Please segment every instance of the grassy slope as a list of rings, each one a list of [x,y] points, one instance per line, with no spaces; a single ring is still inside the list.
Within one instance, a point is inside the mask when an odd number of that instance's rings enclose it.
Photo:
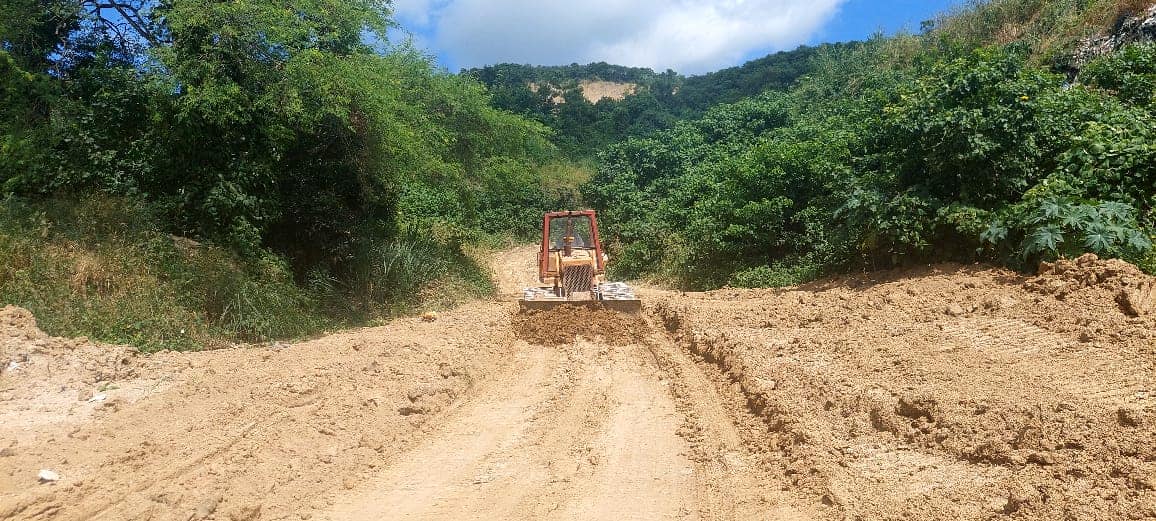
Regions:
[[[357,288],[340,287],[321,279],[298,284],[284,259],[265,251],[243,256],[215,246],[165,234],[158,220],[140,205],[121,199],[94,198],[85,200],[57,199],[34,203],[12,200],[0,202],[0,303],[30,308],[45,331],[60,336],[88,336],[105,342],[134,344],[145,350],[192,350],[221,347],[234,343],[304,337],[332,328],[408,311],[420,305],[451,305],[457,300],[493,291],[485,270],[469,255],[468,248],[451,253],[428,241],[401,242],[388,246],[389,267],[408,278],[410,298],[393,300],[386,309],[363,304]]]
[[[1066,66],[1080,41],[1086,38],[1106,33],[1119,25],[1125,18],[1139,14],[1156,3],[1150,0],[972,0],[955,10],[944,14],[936,21],[936,31],[971,45],[1004,44],[1023,42],[1031,45],[1041,63],[1061,67]]]

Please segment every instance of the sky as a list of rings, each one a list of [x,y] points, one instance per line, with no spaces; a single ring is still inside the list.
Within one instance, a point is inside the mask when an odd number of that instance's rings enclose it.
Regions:
[[[919,31],[921,22],[957,4],[958,0],[586,0],[571,2],[552,0],[394,0],[395,15],[402,28],[390,37],[395,41],[411,36],[418,47],[438,58],[439,63],[450,71],[502,62],[554,65],[603,61],[619,65],[646,67],[659,71],[670,69],[686,74],[699,74],[737,65],[776,51],[792,49],[800,45],[865,39],[876,32]]]

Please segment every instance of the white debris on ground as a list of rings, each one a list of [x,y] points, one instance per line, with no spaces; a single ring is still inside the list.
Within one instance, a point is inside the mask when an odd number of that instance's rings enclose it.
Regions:
[[[104,402],[107,398],[107,394],[98,394],[93,396],[86,401],[89,403],[95,403]]]
[[[45,469],[41,469],[38,474],[38,478],[41,483],[52,483],[56,482],[60,480],[59,474],[51,470]]]

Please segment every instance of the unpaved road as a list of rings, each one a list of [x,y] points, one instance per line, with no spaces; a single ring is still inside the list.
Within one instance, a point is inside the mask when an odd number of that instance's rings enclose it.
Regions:
[[[290,346],[140,356],[125,348],[47,337],[24,310],[5,308],[0,323],[0,519],[423,519],[1156,519],[1156,321],[1151,280],[1125,264],[1088,258],[1048,268],[1040,277],[1025,278],[1002,270],[951,265],[830,280],[790,290],[722,291],[694,295],[647,289],[645,315],[636,319],[535,317],[581,335],[561,341],[513,319],[509,296],[533,280],[533,248],[518,248],[496,255],[493,267],[504,297],[463,306],[428,324],[409,318]],[[57,483],[38,483],[41,468],[60,474]]]

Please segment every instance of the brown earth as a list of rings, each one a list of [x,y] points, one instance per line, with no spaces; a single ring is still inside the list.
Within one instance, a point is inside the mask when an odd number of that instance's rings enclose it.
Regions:
[[[583,97],[591,104],[595,104],[604,99],[620,101],[637,92],[638,85],[634,83],[627,83],[596,80],[582,80],[578,83],[582,90]],[[538,93],[544,86],[558,93],[552,97],[552,102],[556,104],[565,104],[566,100],[557,86],[550,84],[540,84],[531,82],[528,86],[533,92]]]
[[[583,90],[583,96],[591,103],[596,103],[603,99],[609,99],[619,101],[625,99],[626,96],[635,94],[638,86],[633,83],[625,83],[595,80],[581,80],[580,85]]]
[[[1153,312],[1153,280],[1127,264],[1088,257],[1044,266],[1036,278],[980,266],[947,265],[846,277],[786,290],[726,290],[694,294],[644,289],[645,314],[636,318],[574,314],[515,318],[509,295],[533,281],[533,249],[519,248],[495,256],[495,274],[506,298],[470,303],[428,322],[413,318],[293,345],[258,346],[200,353],[137,355],[133,349],[44,336],[26,311],[10,307],[0,312],[0,519],[1096,519],[1156,519],[1156,316]],[[611,331],[558,335],[548,325],[564,322],[572,329]],[[60,475],[55,483],[37,480],[42,468]]]
[[[579,337],[617,346],[622,346],[644,342],[650,333],[650,328],[645,317],[603,309],[592,309],[580,306],[563,305],[547,310],[532,310],[516,315],[511,319],[516,337],[533,345],[554,346],[571,344]]]

